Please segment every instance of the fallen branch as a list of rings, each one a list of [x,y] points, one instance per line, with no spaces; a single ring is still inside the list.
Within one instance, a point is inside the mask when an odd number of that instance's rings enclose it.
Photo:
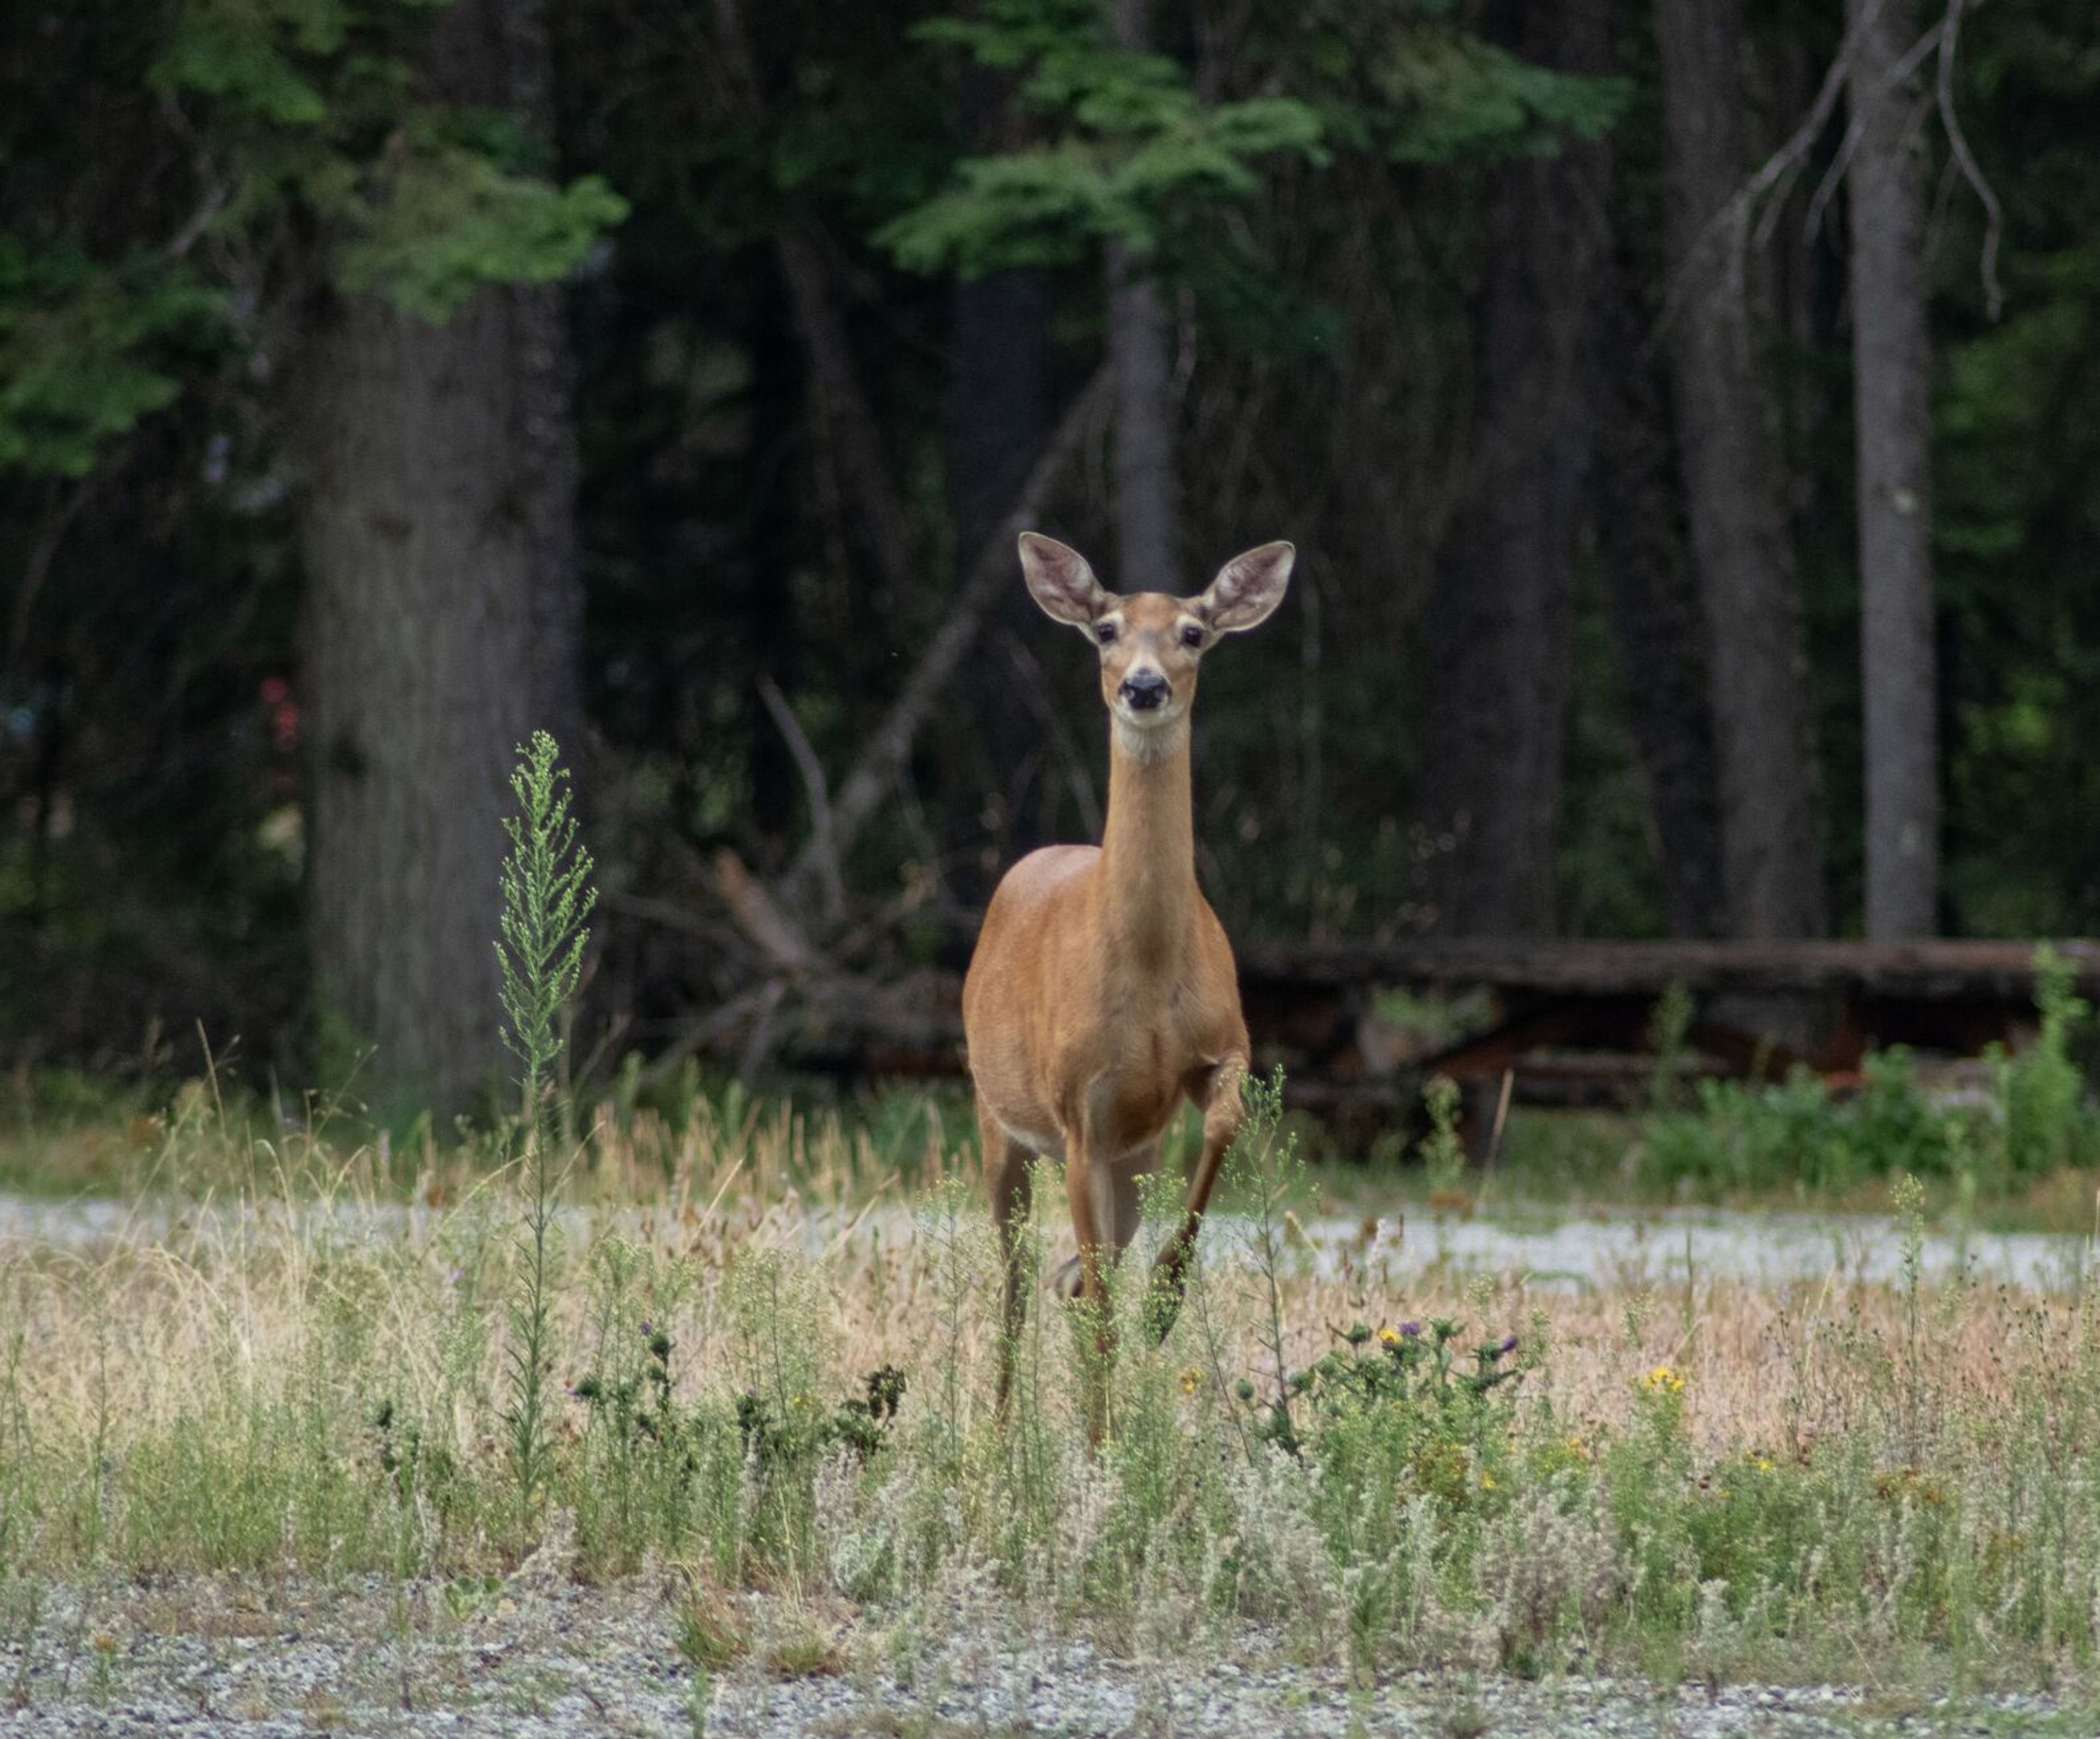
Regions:
[[[827,783],[820,761],[777,684],[769,676],[761,676],[757,686],[761,699],[782,733],[805,785],[811,814],[810,849],[817,854],[817,867],[823,896],[823,917],[827,926],[837,924],[843,912],[845,898],[842,872],[835,842],[835,832]]]
[[[824,970],[827,963],[792,920],[783,912],[763,884],[753,877],[735,853],[726,847],[717,853],[714,863],[716,890],[739,928],[778,971],[798,978],[814,977]]]

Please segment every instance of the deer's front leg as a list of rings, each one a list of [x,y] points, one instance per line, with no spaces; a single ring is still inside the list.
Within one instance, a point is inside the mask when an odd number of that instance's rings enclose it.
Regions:
[[[1243,1053],[1233,1053],[1209,1070],[1209,1079],[1189,1095],[1203,1106],[1203,1145],[1191,1178],[1184,1220],[1162,1248],[1155,1265],[1152,1292],[1148,1302],[1148,1318],[1157,1338],[1162,1340],[1173,1325],[1185,1292],[1187,1268],[1201,1224],[1224,1158],[1236,1138],[1245,1117],[1241,1090],[1248,1061]]]
[[[1085,1378],[1085,1401],[1089,1441],[1098,1448],[1106,1432],[1108,1379],[1114,1354],[1114,1326],[1106,1295],[1105,1270],[1109,1255],[1106,1242],[1112,1222],[1106,1222],[1102,1207],[1110,1181],[1107,1161],[1090,1151],[1086,1139],[1068,1139],[1066,1180],[1072,1221],[1078,1243],[1079,1284],[1077,1302],[1092,1321],[1082,1324],[1082,1334],[1091,1333],[1094,1346]]]

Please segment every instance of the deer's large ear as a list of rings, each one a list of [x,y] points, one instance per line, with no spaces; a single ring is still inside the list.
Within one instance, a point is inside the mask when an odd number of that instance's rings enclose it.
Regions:
[[[1244,631],[1259,625],[1273,611],[1284,596],[1295,561],[1295,546],[1286,541],[1261,545],[1235,557],[1224,565],[1207,589],[1191,602],[1193,611],[1219,633]]]
[[[1114,607],[1114,599],[1100,584],[1086,558],[1065,544],[1032,532],[1023,532],[1019,537],[1019,554],[1026,581],[1036,602],[1054,619],[1080,628],[1089,628],[1099,616]]]

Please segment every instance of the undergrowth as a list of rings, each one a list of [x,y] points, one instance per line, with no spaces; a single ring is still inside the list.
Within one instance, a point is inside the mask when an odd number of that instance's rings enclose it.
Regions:
[[[1930,1093],[1921,1084],[1915,1057],[1902,1046],[1868,1054],[1856,1092],[1834,1097],[1820,1078],[1803,1070],[1773,1085],[1725,1079],[1701,1079],[1689,1109],[1658,1102],[1642,1128],[1636,1172],[1648,1189],[1684,1193],[1745,1191],[1793,1182],[1820,1193],[1842,1194],[1867,1181],[1906,1176],[1955,1182],[1967,1198],[1997,1198],[2062,1169],[2100,1167],[2100,1112],[2087,1101],[2085,1077],[2072,1054],[2093,1012],[2076,993],[2071,964],[2045,947],[2036,952],[2034,1040],[2015,1053],[1995,1046],[1986,1054],[1983,1080],[1969,1092]]]
[[[526,1238],[503,1192],[419,1190],[420,1212],[389,1220],[369,1181],[338,1177],[357,1215],[262,1188],[252,1134],[201,1092],[163,1137],[202,1173],[216,1144],[247,1152],[257,1187],[115,1233],[90,1258],[25,1255],[10,1266],[0,1356],[0,1624],[35,1626],[43,1579],[86,1572],[377,1573],[479,1590],[545,1551],[586,1578],[673,1566],[682,1596],[677,1646],[702,1675],[757,1646],[737,1601],[746,1589],[878,1613],[905,1644],[991,1601],[1157,1656],[1251,1622],[1365,1677],[1421,1664],[1539,1675],[1617,1666],[1674,1676],[1849,1671],[1859,1659],[1923,1661],[1927,1678],[1967,1684],[2083,1684],[2100,1662],[2100,1289],[2047,1298],[1921,1285],[1922,1176],[2026,1174],[2087,1158],[2094,1132],[2068,1044],[2085,1011],[2045,960],[2040,1043],[1996,1064],[1987,1105],[1934,1106],[1891,1054],[1840,1110],[1801,1089],[1710,1089],[1701,1118],[1658,1103],[1648,1150],[1723,1171],[1804,1162],[1833,1181],[1870,1163],[1899,1162],[1900,1281],[1774,1293],[1685,1287],[1668,1312],[1643,1288],[1569,1298],[1478,1279],[1455,1297],[1434,1265],[1395,1290],[1386,1264],[1323,1259],[1305,1229],[1309,1189],[1276,1084],[1249,1085],[1250,1116],[1227,1165],[1234,1216],[1213,1216],[1189,1273],[1185,1308],[1162,1344],[1145,1332],[1146,1258],[1172,1216],[1171,1189],[1152,1193],[1146,1232],[1108,1289],[1118,1326],[1102,1447],[1090,1448],[1079,1402],[1096,1339],[1081,1317],[1035,1287],[1005,1421],[991,1406],[1000,1255],[974,1190],[952,1179],[916,1193],[916,1216],[779,1212],[778,1180],[740,1175],[760,1109],[725,1102],[722,1166],[594,1199],[589,1136],[558,1150],[545,1097],[585,899],[551,755],[523,769],[518,860],[544,869],[538,917],[519,870],[510,1017],[524,1075],[518,1137],[530,1181]],[[1455,1097],[1440,1092],[1428,1159],[1456,1172]],[[788,1662],[829,1658],[815,1631],[770,1646]],[[576,1159],[582,1192],[558,1201],[555,1167]],[[1031,1269],[1058,1238],[1055,1220],[1030,1229]]]

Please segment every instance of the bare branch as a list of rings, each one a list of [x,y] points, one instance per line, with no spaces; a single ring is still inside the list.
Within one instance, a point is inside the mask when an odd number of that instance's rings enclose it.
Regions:
[[[1877,6],[1864,13],[1846,32],[1807,113],[1797,129],[1737,193],[1737,200],[1747,212],[1772,195],[1752,235],[1751,245],[1760,249],[1767,244],[1787,196],[1829,121],[1848,77],[1858,41],[1879,11]]]
[[[1812,238],[1818,233],[1825,210],[1849,167],[1864,129],[1860,112],[1862,104],[1855,100],[1854,112],[1835,159],[1818,186],[1804,220],[1804,237]],[[1884,84],[1891,88],[1901,85],[1938,46],[1943,26],[1935,24],[1918,39],[1890,70]]]
[[[823,969],[824,960],[793,920],[783,911],[764,885],[753,877],[735,853],[726,847],[716,854],[714,866],[717,893],[741,929],[779,971],[799,977],[812,976]]]
[[[944,620],[885,717],[867,736],[866,748],[838,788],[832,806],[832,850],[842,854],[880,804],[933,704],[976,642],[994,600],[1014,576],[1014,543],[1021,531],[1034,527],[1107,395],[1110,377],[1104,368],[1075,398],[1035,465],[1012,507],[980,549]],[[819,852],[813,839],[798,855],[781,883],[782,896],[792,905],[802,905],[819,872]]]
[[[1952,155],[1984,208],[1986,220],[1979,263],[1988,319],[1997,320],[2003,302],[2002,287],[1997,276],[1996,263],[2002,227],[2001,204],[1973,155],[1958,119],[1953,98],[1953,64],[1964,0],[1948,0],[1940,29],[1936,84],[1936,101]]]
[[[836,850],[827,782],[821,762],[776,682],[768,675],[761,677],[757,686],[761,699],[781,732],[805,785],[811,815],[810,850],[816,854],[815,862],[823,894],[823,916],[827,925],[836,924],[843,911],[845,895],[839,855]]]
[[[1979,267],[1988,318],[1998,319],[2004,296],[1996,267],[2003,229],[2002,206],[1973,152],[1961,125],[1954,99],[1953,74],[1962,11],[1974,0],[1947,0],[1943,19],[1926,31],[1892,70],[1889,82],[1893,86],[1912,75],[1928,55],[1937,54],[1935,101],[1954,165],[1985,210],[1985,228]],[[1858,42],[1879,11],[1870,7],[1848,29],[1809,109],[1800,124],[1713,220],[1717,231],[1763,205],[1749,237],[1750,247],[1762,249],[1769,241],[1786,199],[1827,125],[1849,78]],[[1817,187],[1805,220],[1804,233],[1814,236],[1859,143],[1860,126],[1856,117],[1849,123],[1835,159]]]

